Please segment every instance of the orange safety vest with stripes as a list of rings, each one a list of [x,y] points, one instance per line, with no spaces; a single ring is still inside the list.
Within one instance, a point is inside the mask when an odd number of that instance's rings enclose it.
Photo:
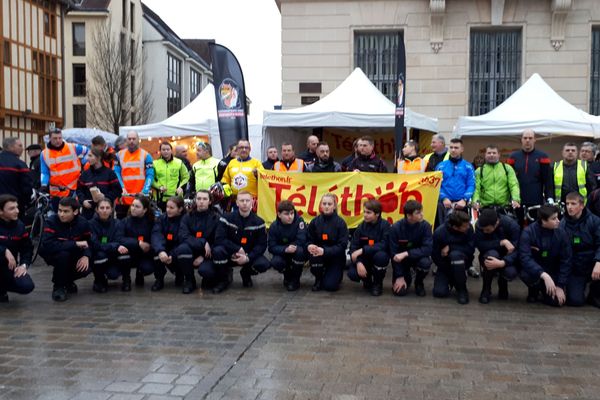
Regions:
[[[420,173],[424,172],[427,166],[427,160],[421,157],[417,157],[413,160],[405,159],[399,159],[397,162],[397,170],[398,174],[409,174]]]
[[[273,170],[283,172],[303,172],[304,168],[304,160],[296,158],[296,159],[291,163],[289,168],[286,167],[285,163],[281,161],[277,161],[274,165]]]
[[[81,162],[77,154],[75,145],[69,143],[65,143],[61,150],[46,148],[43,154],[44,160],[48,167],[50,175],[49,184],[49,192],[52,197],[65,197],[69,195],[71,191],[77,190],[77,183],[81,174]],[[60,187],[69,188],[61,190]]]
[[[135,151],[131,153],[128,149],[124,149],[118,152],[117,156],[121,170],[121,175],[124,187],[129,196],[122,196],[121,201],[124,204],[129,205],[133,204],[134,196],[143,192],[146,177],[145,170],[145,161],[148,154],[145,150],[139,148]]]

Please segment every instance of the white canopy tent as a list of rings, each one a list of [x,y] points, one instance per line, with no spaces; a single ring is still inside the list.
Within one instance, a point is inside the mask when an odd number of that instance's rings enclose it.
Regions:
[[[356,68],[340,85],[324,98],[310,105],[294,109],[284,110],[265,111],[263,119],[263,150],[272,145],[279,146],[283,142],[291,142],[297,150],[304,148],[308,128],[338,127],[359,128],[381,128],[392,129],[395,124],[395,104],[385,97],[372,83],[360,68]],[[434,132],[438,131],[438,119],[419,114],[406,107],[405,124],[406,128],[414,128]]]
[[[209,136],[210,141],[213,151],[213,155],[218,158],[222,158],[220,135],[218,127],[217,115],[214,88],[213,84],[208,84],[204,89],[193,101],[180,111],[165,120],[161,122],[151,124],[135,126],[126,126],[118,128],[120,135],[126,135],[126,133],[133,130],[137,132],[141,138],[182,137],[198,136],[203,135]],[[260,155],[262,131],[262,125],[249,125],[249,138],[251,142],[252,150],[252,156],[260,159]]]
[[[491,111],[485,114],[471,117],[467,116],[460,117],[454,129],[454,135],[458,137],[471,136],[510,136],[519,135],[526,129],[531,129],[542,135],[554,134],[600,138],[600,124],[597,117],[592,116],[570,104],[555,92],[538,74],[534,73],[520,88],[501,104]]]

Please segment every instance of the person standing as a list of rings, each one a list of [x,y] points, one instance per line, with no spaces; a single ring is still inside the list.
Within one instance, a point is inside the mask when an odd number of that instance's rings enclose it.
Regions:
[[[192,169],[192,165],[188,159],[188,147],[185,145],[178,145],[176,146],[175,147],[175,157],[181,160],[185,166],[188,171],[188,173],[191,173]]]
[[[2,145],[4,150],[0,154],[0,194],[9,194],[15,196],[18,200],[21,219],[31,202],[33,191],[33,183],[30,170],[25,163],[19,158],[23,152],[23,145],[20,139],[13,137],[3,139]]]
[[[590,170],[586,161],[577,160],[578,153],[578,149],[575,143],[569,142],[564,144],[562,151],[563,160],[553,163],[551,184],[553,196],[553,201],[564,203],[568,193],[573,192],[579,192],[587,201],[587,197],[596,187],[595,180]]]
[[[324,142],[320,142],[317,147],[316,153],[317,153],[318,160],[306,169],[310,172],[341,172],[342,168],[340,164],[335,161],[330,155],[330,149],[328,143]]]
[[[122,190],[121,186],[114,171],[106,167],[103,161],[104,159],[103,151],[94,148],[89,151],[87,156],[90,167],[81,174],[78,184],[76,193],[79,201],[82,206],[82,216],[88,220],[92,220],[97,205],[99,201],[106,198],[113,204],[121,196]]]
[[[396,165],[396,172],[399,174],[407,174],[420,173],[424,172],[427,166],[427,162],[425,159],[418,156],[418,143],[413,140],[408,140],[404,145],[402,151],[402,158],[398,159]]]
[[[258,179],[257,181],[258,170],[262,170],[262,163],[258,160],[251,157],[250,154],[251,148],[250,141],[241,139],[236,146],[238,157],[230,161],[223,176],[222,182],[226,196],[232,196],[234,200],[240,191],[245,191],[249,193],[253,196],[253,203],[256,203],[258,192]]]
[[[378,172],[387,172],[387,168],[384,162],[374,153],[374,141],[372,137],[368,136],[363,136],[358,141],[357,147],[358,155],[350,164],[347,171]]]
[[[317,157],[316,150],[319,142],[319,138],[314,135],[310,135],[307,139],[306,145],[307,147],[305,151],[300,154],[298,158],[304,161],[307,166],[311,165],[317,161]]]
[[[276,146],[269,146],[267,149],[267,158],[263,163],[263,168],[266,170],[272,170],[274,166],[275,163],[279,161],[278,151]]]
[[[593,176],[597,187],[600,183],[600,162],[595,160],[598,153],[598,146],[592,142],[587,141],[583,142],[580,148],[580,160],[588,162],[588,168]]]
[[[118,152],[114,170],[123,189],[120,203],[116,207],[117,218],[121,219],[125,217],[130,206],[138,194],[149,196],[155,172],[154,169],[152,156],[147,152],[139,147],[140,142],[138,134],[134,131],[130,131],[127,135],[127,147]]]
[[[521,207],[516,210],[519,223],[523,226],[525,222],[525,213],[529,207],[543,205],[546,199],[554,198],[551,188],[551,181],[552,173],[550,169],[551,160],[546,153],[535,148],[536,139],[535,132],[530,129],[525,129],[521,136],[521,150],[513,151],[507,160],[507,164],[513,167],[519,184],[519,189],[521,200]]]
[[[520,207],[520,194],[519,185],[513,168],[509,165],[500,162],[500,154],[497,146],[493,145],[486,146],[485,163],[475,171],[475,191],[473,195],[473,203],[475,209],[491,207],[499,209],[508,206],[516,209]]]
[[[212,156],[212,148],[210,144],[203,142],[197,142],[196,152],[197,160],[192,167],[192,174],[190,178],[191,186],[191,192],[196,192],[202,190],[209,190],[210,188],[217,180],[219,160]]]
[[[347,172],[349,169],[349,167],[352,162],[358,155],[358,147],[357,149],[358,141],[360,139],[356,139],[353,141],[352,148],[352,152],[340,162],[341,166],[343,172]]]
[[[283,143],[281,147],[282,155],[282,159],[274,164],[273,169],[274,171],[285,172],[303,172],[306,170],[306,166],[305,162],[301,159],[295,156],[295,152],[292,144],[288,143]]]
[[[82,164],[81,160],[87,155],[88,148],[78,144],[72,144],[64,142],[62,136],[62,131],[59,129],[54,129],[49,132],[49,142],[46,149],[42,153],[40,162],[41,170],[41,190],[49,192],[51,198],[52,210],[57,211],[58,204],[61,198],[68,197],[74,195],[82,169]]]
[[[438,164],[449,159],[451,155],[446,146],[445,137],[441,134],[437,134],[432,137],[431,142],[431,146],[432,152],[423,157],[427,164],[426,171],[436,171]]]
[[[31,171],[31,176],[33,184],[33,189],[39,189],[41,185],[40,180],[41,171],[40,168],[40,160],[42,148],[39,144],[32,144],[27,147],[26,150],[30,160],[29,164],[29,168]]]
[[[230,161],[237,158],[237,144],[231,144],[228,148],[228,152],[219,162],[217,169],[217,175],[216,182],[220,182],[223,178],[224,173],[228,166]]]
[[[23,222],[18,219],[19,213],[18,202],[15,196],[8,194],[2,194],[0,197],[0,303],[5,303],[9,301],[7,292],[12,292],[20,294],[27,294],[33,291],[35,286],[27,270],[31,263],[33,247],[27,231]]]
[[[154,173],[154,179],[152,183],[152,187],[155,192],[155,198],[159,207],[164,211],[166,206],[166,200],[174,196],[178,196],[183,197],[186,185],[189,180],[189,173],[184,163],[179,159],[173,156],[173,152],[172,145],[168,142],[162,142],[160,146],[160,151],[161,157],[153,161]]]

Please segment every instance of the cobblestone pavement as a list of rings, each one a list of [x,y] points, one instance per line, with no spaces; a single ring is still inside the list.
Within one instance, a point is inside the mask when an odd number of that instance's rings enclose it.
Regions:
[[[84,400],[221,399],[517,399],[600,398],[600,342],[598,338],[600,311],[592,307],[556,309],[524,303],[525,290],[521,283],[511,283],[511,300],[495,301],[486,306],[476,303],[481,281],[469,279],[471,304],[461,307],[452,299],[433,299],[430,294],[432,278],[426,280],[427,298],[391,296],[389,277],[386,283],[388,289],[382,297],[374,298],[346,278],[339,293],[310,293],[310,274],[305,271],[300,292],[288,293],[282,288],[280,276],[272,270],[256,278],[254,289],[242,289],[238,274],[232,289],[220,295],[199,292],[182,296],[170,277],[162,293],[150,293],[148,276],[145,289],[134,288],[131,293],[121,293],[116,282],[105,295],[93,294],[91,277],[79,282],[79,293],[60,305],[50,300],[50,268],[39,266],[32,270],[37,289],[28,296],[11,295],[10,304],[0,304],[0,399],[79,399]]]

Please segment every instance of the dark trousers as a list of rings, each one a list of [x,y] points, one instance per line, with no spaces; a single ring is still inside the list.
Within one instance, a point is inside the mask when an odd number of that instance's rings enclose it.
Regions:
[[[154,254],[151,249],[148,253],[144,253],[137,245],[134,249],[128,248],[129,252],[123,255],[119,254],[117,257],[117,265],[123,277],[130,277],[130,273],[131,269],[135,269],[140,273],[146,276],[153,273],[155,269],[156,260],[154,260]]]
[[[432,262],[430,257],[413,258],[407,257],[402,262],[398,263],[392,260],[393,272],[393,282],[395,282],[397,278],[402,277],[404,278],[407,288],[411,287],[412,281],[412,271],[414,270],[417,275],[417,280],[416,284],[422,283],[422,281],[428,273],[431,267]]]
[[[592,300],[594,304],[600,304],[600,281],[593,281],[591,278],[591,269],[589,273],[581,274],[573,273],[569,278],[566,290],[566,304],[572,306],[583,306],[586,301],[585,290],[589,282],[589,292],[588,297]]]
[[[154,273],[155,279],[160,280],[164,280],[167,270],[174,274],[177,282],[183,279],[183,272],[181,268],[181,264],[179,258],[180,255],[173,249],[165,252],[172,258],[172,262],[170,264],[166,264],[162,263],[157,254],[154,258],[155,260],[154,269]]]
[[[529,289],[537,294],[542,293],[542,302],[548,305],[558,307],[559,305],[557,299],[550,297],[546,292],[546,287],[544,281],[538,277],[533,276],[529,274],[525,270],[521,270],[520,276],[523,282],[527,285]],[[556,281],[557,277],[550,274],[551,278],[556,284],[557,280]]]
[[[240,266],[230,261],[231,255],[224,246],[218,246],[213,249],[213,261],[212,265],[213,271],[207,270],[211,267],[208,264],[205,268],[207,276],[215,277],[217,282],[224,282],[228,280],[233,267],[237,267]],[[270,265],[269,261],[265,256],[261,255],[252,262],[241,266],[240,275],[247,276],[256,275],[260,273],[263,273],[269,269]]]
[[[370,256],[362,255],[358,258],[356,263],[351,263],[348,270],[347,275],[351,281],[358,282],[362,280],[368,283],[381,283],[385,277],[387,266],[389,263],[390,258],[388,253],[384,251],[379,251]],[[358,262],[362,262],[367,270],[367,278],[362,278],[358,275],[357,266]]]
[[[344,253],[327,256],[318,256],[320,257],[309,256],[309,260],[311,268],[310,271],[314,275],[316,280],[321,280],[321,289],[328,291],[337,291],[343,278],[343,271],[345,266],[346,260]]]
[[[466,271],[470,265],[470,258],[462,252],[458,251],[450,251],[449,255],[442,260],[437,266],[438,266],[437,272],[434,281],[434,285],[432,293],[434,297],[448,297],[450,293],[450,286],[454,286],[457,290],[466,291]]]
[[[66,287],[68,285],[79,279],[86,277],[92,271],[92,264],[91,259],[87,270],[82,272],[77,271],[76,266],[79,259],[83,256],[83,252],[78,249],[71,251],[61,251],[49,254],[40,254],[47,264],[53,267],[53,272],[52,281],[56,288]]]
[[[117,258],[118,254],[116,250],[109,252],[99,251],[95,252],[93,256],[92,269],[94,276],[95,280],[100,282],[108,279],[113,280],[118,278],[121,274],[121,270],[119,267]]]
[[[298,247],[295,253],[280,255],[274,255],[271,260],[270,267],[284,275],[284,282],[299,282],[303,269],[307,257],[305,251],[302,247]]]
[[[195,285],[196,283],[194,275],[194,269],[193,262],[197,257],[205,255],[203,250],[200,252],[192,250],[187,244],[183,243],[176,247],[173,252],[177,260],[178,268],[181,272],[184,280],[192,283]],[[203,264],[208,261],[206,259]]]
[[[14,272],[8,268],[8,262],[2,253],[0,260],[0,295],[8,292],[12,292],[20,294],[27,294],[33,291],[35,286],[29,274],[23,276],[15,279]]]
[[[498,282],[504,284],[513,280],[518,276],[518,271],[515,265],[507,263],[505,268],[489,270],[485,267],[485,259],[488,257],[492,257],[503,260],[498,251],[494,250],[491,250],[479,255],[479,262],[482,274],[482,282],[483,286],[482,290],[491,294],[491,287],[494,276],[498,276]]]

